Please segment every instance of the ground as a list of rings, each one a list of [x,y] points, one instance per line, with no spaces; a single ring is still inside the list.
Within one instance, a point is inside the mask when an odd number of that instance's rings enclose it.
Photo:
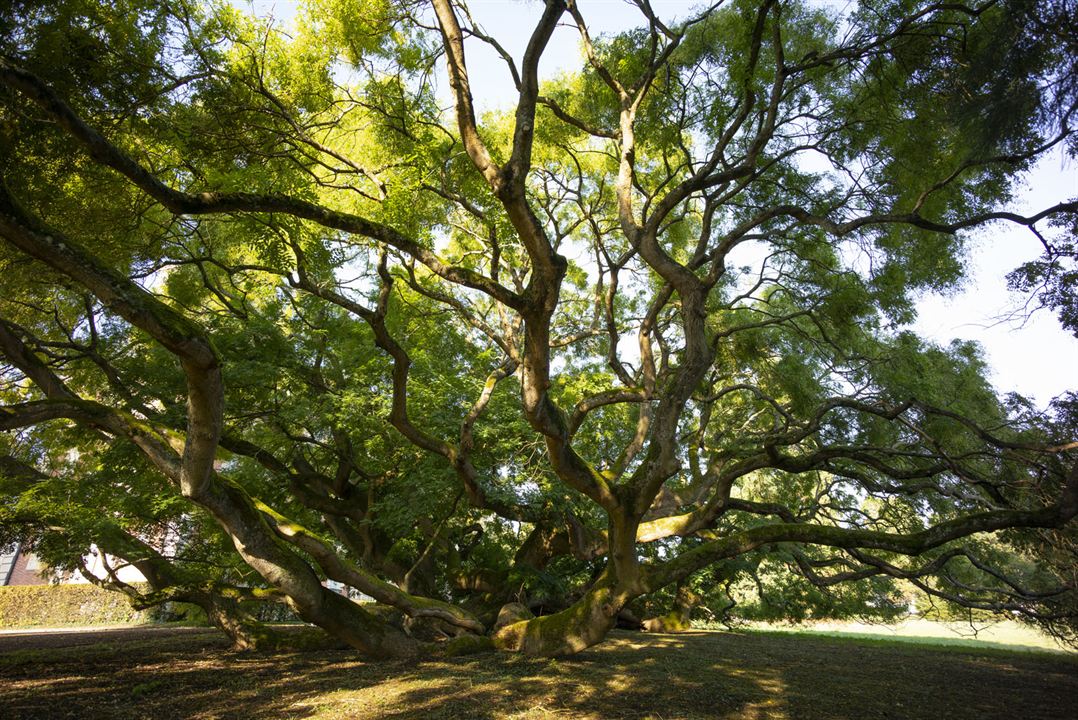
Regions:
[[[365,663],[346,650],[258,655],[231,653],[220,634],[193,628],[167,630],[148,628],[38,635],[0,635],[0,717],[10,720],[52,718],[148,719],[197,718],[521,718],[686,718],[775,719],[811,720],[836,718],[1057,719],[1078,717],[1078,658],[1071,654],[1001,650],[985,647],[947,647],[784,634],[701,632],[678,635],[615,633],[609,641],[569,659],[541,660],[503,654],[486,654],[447,660]]]

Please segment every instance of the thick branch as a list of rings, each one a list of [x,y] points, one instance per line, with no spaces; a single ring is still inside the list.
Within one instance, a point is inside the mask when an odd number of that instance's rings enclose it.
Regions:
[[[858,529],[797,523],[781,523],[756,527],[699,546],[662,565],[649,568],[645,582],[648,591],[653,591],[717,561],[737,556],[771,543],[790,542],[821,545],[849,549],[876,549],[907,555],[917,555],[951,541],[982,532],[989,532],[1010,528],[1059,528],[1078,515],[1078,463],[1069,474],[1064,491],[1056,505],[1037,510],[999,510],[974,514],[944,522],[920,532],[908,534],[897,534]]]

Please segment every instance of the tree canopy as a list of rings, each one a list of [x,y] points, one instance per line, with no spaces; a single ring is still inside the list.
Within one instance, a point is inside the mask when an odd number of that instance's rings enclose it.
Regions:
[[[1073,326],[1073,197],[1026,217],[1005,209],[1021,172],[1058,147],[1074,154],[1076,20],[1070,0],[1002,0],[973,4],[887,0],[845,9],[790,0],[721,0],[675,19],[638,0],[639,27],[613,35],[592,30],[587,2],[547,0],[520,58],[453,0],[309,0],[288,30],[223,3],[182,0],[16,0],[0,12],[0,487],[0,538],[28,541],[53,566],[75,568],[90,544],[143,571],[145,586],[100,578],[138,603],[195,602],[242,646],[274,641],[246,601],[276,602],[371,657],[492,647],[536,654],[570,654],[597,643],[619,622],[676,630],[698,606],[718,616],[892,616],[906,610],[911,592],[943,606],[1020,616],[1070,640],[1078,623],[1076,399],[1063,395],[1046,411],[992,390],[976,345],[935,346],[907,331],[918,292],[951,288],[962,278],[970,234],[993,222],[1023,225],[1046,254],[1010,278]],[[467,59],[483,43],[504,61],[517,89],[509,107],[480,115]],[[538,64],[559,24],[577,29],[583,60],[576,70],[543,81]],[[325,587],[327,578],[375,598],[377,605],[355,603]]]

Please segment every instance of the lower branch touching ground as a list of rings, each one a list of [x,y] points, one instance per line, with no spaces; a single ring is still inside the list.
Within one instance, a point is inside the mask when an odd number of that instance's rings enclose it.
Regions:
[[[629,598],[628,594],[608,586],[600,581],[567,609],[556,613],[514,623],[499,630],[493,636],[494,646],[501,650],[515,651],[534,656],[561,656],[575,654],[602,641],[615,625],[620,611]]]

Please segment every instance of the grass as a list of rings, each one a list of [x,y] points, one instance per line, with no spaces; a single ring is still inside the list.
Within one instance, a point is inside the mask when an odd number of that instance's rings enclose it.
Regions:
[[[806,634],[815,637],[832,637],[880,644],[897,643],[910,643],[940,647],[986,650],[994,649],[1011,652],[1041,652],[1060,653],[1075,652],[1060,645],[1052,638],[1026,625],[1011,621],[980,623],[973,624],[961,622],[937,622],[921,619],[912,619],[894,624],[882,624],[847,622],[827,622],[799,625],[755,624],[746,627],[749,631],[763,633],[785,633]]]
[[[1029,720],[1078,717],[1078,656],[1060,653],[1005,651],[990,647],[915,644],[785,633],[701,631],[674,636],[616,632],[607,642],[571,658],[552,660],[497,654],[411,662],[363,663],[347,650],[259,655],[230,653],[221,637],[209,632],[149,632],[75,647],[61,646],[6,651],[0,643],[0,718],[154,718],[250,718],[338,720],[365,718],[463,718],[535,720],[554,718],[627,718],[659,720],[721,718],[734,720],[872,718],[983,719],[1022,717]]]

